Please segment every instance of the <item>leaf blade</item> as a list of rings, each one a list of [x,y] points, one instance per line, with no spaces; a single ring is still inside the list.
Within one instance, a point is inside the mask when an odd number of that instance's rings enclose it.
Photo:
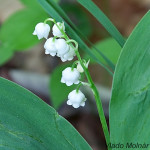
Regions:
[[[103,53],[112,63],[116,65],[120,54],[121,52],[121,48],[119,44],[117,43],[115,39],[111,38],[107,38],[101,41],[98,41],[98,42],[94,44],[94,47],[98,48],[96,49],[101,49]],[[97,51],[93,48],[92,49],[93,53],[95,53],[95,54],[98,58],[100,60],[105,64],[106,64],[105,60],[101,56],[97,54],[99,52]],[[85,58],[89,58],[89,56],[85,55]],[[95,61],[91,59],[91,62],[95,62]]]
[[[3,43],[0,47],[0,66],[2,66],[4,64],[13,57],[13,51],[11,47],[12,46],[7,45],[3,45]]]
[[[137,143],[137,142],[142,144],[150,142],[149,137],[148,139],[150,133],[149,126],[150,121],[149,116],[149,110],[150,102],[149,100],[150,94],[149,90],[150,86],[150,77],[149,79],[150,73],[149,61],[150,55],[150,44],[149,42],[150,36],[149,32],[150,28],[149,23],[150,25],[150,21],[149,19],[150,15],[150,11],[147,13],[136,27],[128,39],[123,49],[118,63],[115,72],[112,90],[112,96],[110,106],[110,121],[111,143],[115,143],[119,142],[125,145],[128,143]],[[136,148],[139,149],[141,148]]]
[[[39,98],[30,92],[23,88],[7,80],[0,77],[0,134],[0,148],[15,149],[23,149],[38,150],[36,149],[45,150],[49,149],[54,150],[61,150],[59,149],[66,150],[84,149],[91,150],[90,146],[86,142],[72,126],[65,119],[58,115],[54,109],[46,104]]]

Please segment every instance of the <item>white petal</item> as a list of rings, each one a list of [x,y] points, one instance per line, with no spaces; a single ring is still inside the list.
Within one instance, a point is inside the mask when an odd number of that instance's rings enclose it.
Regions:
[[[55,42],[55,46],[58,52],[57,51],[58,55],[57,53],[58,56],[62,56],[68,52],[69,50],[69,46],[64,39],[59,39]]]
[[[70,61],[74,58],[75,54],[75,53],[74,49],[70,46],[69,45],[69,50],[64,56],[65,59],[69,61]]]
[[[55,56],[56,54],[56,52],[50,52],[51,57],[52,56]]]
[[[62,57],[61,58],[62,63],[63,62],[68,61]]]
[[[72,104],[69,99],[67,102],[68,105],[72,105]]]
[[[55,41],[54,43],[53,38],[48,38],[50,39],[47,39],[44,45],[44,47],[47,51],[47,54],[48,52],[51,56],[55,56],[57,51],[56,47],[55,46]]]
[[[61,81],[61,83],[65,83],[65,81],[62,76]]]
[[[67,59],[70,61],[73,60],[73,57]]]
[[[71,67],[68,67],[62,71],[62,76],[67,86],[71,86],[73,84],[78,84],[79,83],[80,73],[76,70],[78,69],[74,68],[73,71]],[[62,56],[61,58],[63,58]]]
[[[73,104],[72,106],[75,108],[79,108],[79,104]]]
[[[67,87],[68,86],[70,86],[74,83],[68,82],[66,82]]]
[[[61,28],[65,33],[65,28],[64,23],[57,22],[57,25],[55,23],[52,29],[53,35],[56,36],[61,37],[62,35],[61,31],[58,29]],[[58,24],[59,28],[57,27]]]
[[[46,48],[45,50],[45,54],[50,54],[48,50]]]
[[[38,34],[37,35],[37,36],[39,40],[43,38],[44,37]]]
[[[79,84],[79,80],[74,83],[75,84]]]
[[[34,30],[35,31],[31,34],[36,35],[37,35],[36,31]]]
[[[81,106],[84,107],[85,105],[85,103],[86,99],[84,94],[79,90],[78,92],[75,90],[73,90],[73,91],[69,93],[68,97],[69,101],[68,104],[70,101],[70,105],[71,105],[75,108],[77,108]]]
[[[85,106],[85,102],[83,102],[79,105],[83,107]]]
[[[50,26],[47,24],[45,24],[41,22],[42,23],[38,23],[35,27],[35,31],[34,29],[33,35],[37,35],[38,39],[47,38],[50,30]]]
[[[59,53],[56,54],[58,55],[56,56],[61,57]]]

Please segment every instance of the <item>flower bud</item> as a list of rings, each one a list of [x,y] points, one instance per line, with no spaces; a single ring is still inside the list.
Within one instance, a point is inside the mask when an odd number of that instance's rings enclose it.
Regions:
[[[73,84],[78,84],[79,82],[80,77],[80,73],[78,72],[76,68],[73,69],[73,71],[71,67],[67,67],[66,69],[62,71],[62,76],[61,81],[62,83],[66,83],[67,86],[71,86]]]
[[[37,36],[39,40],[43,38],[46,38],[47,40],[50,30],[50,26],[47,24],[42,23],[38,23],[35,27],[35,29],[33,33],[33,35],[37,35]]]
[[[71,105],[75,108],[77,108],[81,106],[84,107],[85,105],[85,103],[86,99],[84,94],[79,90],[80,91],[73,90],[73,91],[69,93],[68,98],[67,104],[70,105]]]
[[[67,53],[69,50],[69,46],[64,39],[59,39],[55,42],[55,46],[57,50],[57,56],[60,57]]]
[[[88,62],[85,63],[85,66],[87,69],[90,62],[90,60],[89,58]]]
[[[53,40],[53,38],[49,38],[49,40],[48,38],[44,45],[45,50],[45,54],[50,54],[51,56],[55,56],[57,52],[56,46],[55,45],[55,41],[56,43],[57,39]]]
[[[77,65],[77,70],[81,73],[85,72],[84,71],[83,67],[81,65],[79,61]]]
[[[53,35],[56,36],[61,37],[62,35],[61,31],[59,29],[60,28],[61,29],[65,32],[65,28],[64,23],[57,22],[57,24],[57,25],[56,24],[55,23],[52,29]],[[58,28],[57,26],[58,25],[60,27]]]

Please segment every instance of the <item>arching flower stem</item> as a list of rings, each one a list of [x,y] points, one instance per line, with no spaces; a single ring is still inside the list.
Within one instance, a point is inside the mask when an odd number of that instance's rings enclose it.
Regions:
[[[47,21],[51,21],[55,23],[58,28],[64,36],[63,38],[65,38],[65,39],[68,43],[75,51],[77,57],[80,63],[84,70],[84,72],[86,76],[89,83],[90,87],[91,88],[95,98],[98,111],[98,112],[102,126],[107,145],[110,144],[110,137],[107,124],[103,109],[102,105],[102,101],[101,100],[97,89],[92,79],[88,69],[84,64],[84,61],[82,60],[80,55],[78,51],[78,43],[75,41],[74,40],[70,40],[66,33],[65,34],[64,30],[59,27],[54,19],[50,18],[48,19],[47,19],[43,22],[46,23]],[[109,148],[108,146],[108,150],[111,150],[110,146]],[[76,44],[75,45],[75,48],[74,45],[72,43]],[[80,84],[79,85],[80,87]]]
[[[77,59],[76,61],[74,61],[71,68],[72,68],[72,71],[75,67],[76,64],[77,66],[77,62],[79,62]]]

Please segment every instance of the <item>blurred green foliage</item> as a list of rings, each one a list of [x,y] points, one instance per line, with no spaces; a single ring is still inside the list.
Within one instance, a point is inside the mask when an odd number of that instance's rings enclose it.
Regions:
[[[62,8],[72,21],[73,22],[74,22],[76,26],[82,33],[82,34],[88,38],[92,33],[92,29],[93,31],[92,26],[90,20],[90,18],[88,16],[83,10],[80,5],[79,5],[72,3],[62,3],[61,6]]]
[[[100,49],[102,53],[103,53],[115,66],[117,62],[121,51],[121,47],[120,46],[116,41],[115,39],[111,38],[107,38],[94,44],[94,47],[96,47],[99,51]],[[100,61],[107,65],[107,63],[102,56],[99,55],[98,51],[94,50],[96,49],[94,48],[92,48],[93,53],[96,55],[99,60],[102,60]],[[97,62],[93,59],[91,59],[92,64],[93,63],[95,63]],[[85,57],[87,59],[91,58],[86,54]]]
[[[25,50],[38,43],[39,41],[36,37],[32,35],[35,25],[39,22],[45,20],[48,16],[45,12],[40,6],[37,2],[36,0],[28,1],[30,0],[21,0],[26,6],[26,8],[22,10],[18,11],[11,16],[4,22],[0,28],[0,43],[1,41],[0,50],[0,66],[2,65],[10,59],[16,51],[20,51]]]

